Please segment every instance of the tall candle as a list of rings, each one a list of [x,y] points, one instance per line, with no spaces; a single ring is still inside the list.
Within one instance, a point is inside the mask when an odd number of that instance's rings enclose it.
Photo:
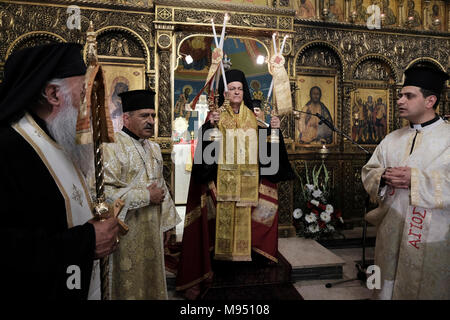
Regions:
[[[229,16],[227,15],[229,14],[225,13],[221,37],[219,45],[222,50],[223,50],[224,41],[225,35],[226,24]],[[220,65],[222,73],[222,77],[224,85],[224,91],[226,92],[228,91],[226,78],[225,76],[225,72],[222,60],[220,64]]]
[[[275,39],[276,33],[273,33],[272,38],[273,42],[274,54],[277,54],[277,50],[276,41]]]
[[[274,54],[276,55],[277,53],[277,49],[275,37],[276,37],[276,33],[273,33],[272,37],[273,43]],[[274,82],[272,77],[272,79],[271,84],[269,90],[267,98],[267,102],[268,102],[272,93]]]
[[[216,47],[219,47],[219,45],[215,29],[214,20],[215,19],[211,19],[213,35],[214,35],[214,39]],[[211,81],[210,90],[213,90],[217,77],[216,77]]]
[[[286,40],[288,36],[286,34],[283,39],[282,45],[280,50],[280,54],[283,54],[283,52]]]

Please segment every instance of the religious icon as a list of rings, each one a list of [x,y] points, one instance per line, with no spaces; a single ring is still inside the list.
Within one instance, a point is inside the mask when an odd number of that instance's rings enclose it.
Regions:
[[[446,31],[445,30],[445,22],[444,24],[445,18],[444,14],[445,12],[445,3],[442,1],[434,1],[431,5],[428,14],[427,25],[427,29],[432,30]]]
[[[261,90],[261,85],[260,81],[256,80],[252,80],[250,83],[250,87],[251,87],[253,91],[252,93],[252,97],[253,99],[262,100],[260,101],[264,100],[264,95],[262,91]]]
[[[296,140],[302,144],[313,145],[318,145],[331,144],[334,142],[333,131],[315,114],[318,114],[332,124],[334,124],[336,100],[336,82],[335,77],[309,76],[299,76],[297,81],[299,90],[296,110],[301,111],[299,117],[296,121]]]
[[[230,3],[234,3],[250,5],[254,5],[267,6],[269,5],[269,1],[267,0],[217,0],[220,2]]]
[[[366,23],[368,15],[367,12],[367,8],[368,7],[364,6],[363,0],[356,0],[355,3],[355,11],[356,13],[355,22],[360,23]]]
[[[381,3],[382,4],[381,11],[385,16],[384,15],[383,25],[386,26],[392,26],[396,25],[397,21],[397,18],[394,12],[398,11],[393,7],[397,5],[396,1],[382,0]],[[392,4],[390,3],[393,2]]]
[[[114,127],[114,131],[120,131],[123,125],[122,118],[122,106],[120,97],[118,95],[123,92],[133,90],[143,89],[145,86],[145,66],[138,64],[128,64],[106,63],[101,63],[105,77],[106,89],[111,117]]]
[[[315,12],[315,8],[314,3],[316,3],[312,0],[296,0],[295,2],[296,16],[299,18],[307,19],[308,18],[314,18],[316,13]]]
[[[421,10],[420,5],[418,0],[417,3],[413,0],[408,0],[406,6],[406,17],[405,26],[413,28],[420,27],[422,23],[421,15],[419,13]]]
[[[328,18],[332,21],[344,21],[344,10],[343,12],[344,5],[344,1],[342,0],[329,0],[329,9]]]
[[[361,144],[378,144],[385,137],[388,132],[388,114],[389,110],[388,105],[389,98],[388,91],[383,89],[359,89],[352,94],[351,129],[352,139]]]
[[[182,42],[179,51],[181,53],[190,55],[193,59],[192,63],[188,63],[182,58],[181,63],[177,71],[181,73],[185,71],[195,72],[196,71],[202,74],[207,74],[211,60],[212,48],[211,50],[212,41],[212,37],[200,36],[196,36],[187,39]]]

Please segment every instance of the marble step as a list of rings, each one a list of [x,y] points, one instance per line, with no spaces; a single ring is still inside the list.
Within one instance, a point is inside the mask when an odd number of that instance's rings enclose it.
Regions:
[[[293,282],[304,280],[340,279],[343,277],[343,266],[345,262],[344,260],[314,240],[297,237],[292,237],[290,238],[279,238],[278,244],[278,248],[280,252],[292,266],[292,271],[291,278]]]
[[[292,266],[291,280],[294,282],[304,280],[342,279],[343,275],[343,270],[344,260],[314,240],[297,237],[279,238],[278,243],[279,251]],[[166,270],[166,278],[168,290],[175,290],[175,275]]]

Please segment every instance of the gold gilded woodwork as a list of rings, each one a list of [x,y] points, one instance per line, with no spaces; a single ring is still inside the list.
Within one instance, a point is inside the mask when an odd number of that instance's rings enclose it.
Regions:
[[[352,94],[358,87],[389,90],[389,131],[401,126],[395,107],[396,93],[403,80],[403,70],[416,63],[429,63],[443,70],[450,70],[450,2],[442,6],[443,1],[422,1],[423,5],[419,8],[417,0],[415,10],[421,14],[422,26],[412,28],[404,23],[407,18],[407,1],[401,1],[397,7],[390,5],[397,18],[397,24],[369,31],[363,22],[352,23],[351,11],[355,1],[345,1],[344,21],[332,22],[323,21],[320,8],[316,7],[315,16],[307,20],[296,18],[292,1],[283,0],[269,1],[273,6],[255,6],[203,0],[146,0],[8,1],[0,1],[0,82],[3,76],[2,69],[7,57],[14,51],[28,46],[58,41],[85,43],[85,32],[90,20],[98,27],[98,38],[104,36],[105,43],[115,37],[118,41],[124,36],[138,43],[142,56],[133,53],[133,49],[129,47],[130,56],[123,50],[113,46],[107,58],[119,62],[143,59],[145,67],[145,86],[156,89],[158,114],[156,140],[160,143],[165,159],[165,176],[169,182],[173,166],[170,159],[173,104],[174,71],[177,64],[178,47],[186,37],[198,34],[211,36],[211,17],[216,20],[216,28],[220,28],[226,11],[232,17],[227,26],[227,37],[238,36],[259,40],[268,49],[272,47],[271,36],[274,31],[293,35],[287,40],[284,52],[290,81],[294,88],[298,70],[323,72],[331,65],[338,75],[336,107],[337,119],[335,125],[351,136]],[[358,197],[362,192],[358,172],[365,161],[359,150],[348,142],[339,138],[331,149],[326,164],[334,164],[335,186],[339,189],[345,220],[359,217],[362,211]],[[292,162],[306,160],[314,163],[318,148],[307,148],[295,146],[294,138],[295,120],[292,116],[282,118],[282,129]],[[280,202],[288,204],[279,208],[280,235],[289,233],[295,198],[293,182],[280,183],[279,192]],[[66,25],[67,17],[66,8],[76,2],[81,8],[81,30],[69,30]],[[439,24],[433,25],[433,20],[423,19],[425,10],[430,16],[434,2],[439,5],[439,15],[444,15]],[[441,115],[450,114],[449,93],[442,95],[439,111]],[[294,89],[293,104],[298,105]],[[354,184],[355,188],[338,188]],[[378,74],[372,70],[382,70]]]

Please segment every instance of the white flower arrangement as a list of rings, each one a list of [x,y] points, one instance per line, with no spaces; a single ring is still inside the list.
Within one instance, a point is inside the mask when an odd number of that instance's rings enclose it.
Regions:
[[[306,162],[305,161],[306,180],[306,184],[303,184],[303,179],[299,177],[301,185],[301,199],[304,207],[295,209],[293,213],[294,220],[298,235],[301,236],[318,240],[324,237],[330,237],[336,233],[340,233],[339,229],[343,223],[342,214],[340,210],[335,208],[331,203],[328,203],[331,191],[329,184],[329,175],[324,163],[317,169],[314,167],[312,171],[312,179],[310,179]],[[323,172],[324,177],[319,179],[321,172]],[[308,214],[304,213],[309,212]]]

